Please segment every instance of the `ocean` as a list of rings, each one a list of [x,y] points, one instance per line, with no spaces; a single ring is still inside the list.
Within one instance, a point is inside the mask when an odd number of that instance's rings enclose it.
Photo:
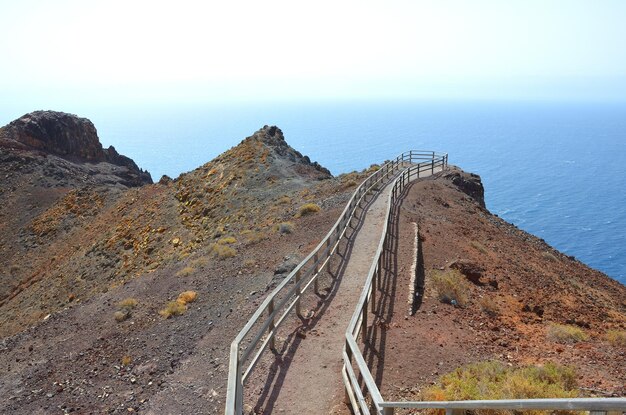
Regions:
[[[278,125],[289,144],[337,174],[367,167],[410,149],[448,152],[450,163],[480,175],[484,183],[486,204],[490,211],[543,239],[556,248],[626,284],[626,104],[602,104],[483,102],[342,102],[243,104],[131,107],[86,110],[78,114],[94,121],[104,146],[114,145],[119,152],[134,159],[139,166],[151,172],[156,182],[163,173],[173,177],[202,165],[265,125]]]

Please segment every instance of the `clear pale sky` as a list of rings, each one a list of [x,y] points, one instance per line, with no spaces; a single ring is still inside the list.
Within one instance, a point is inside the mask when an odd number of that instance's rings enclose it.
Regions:
[[[367,1],[244,1],[70,0],[0,0],[0,106],[27,105],[33,108],[62,108],[63,102],[146,103],[161,100],[193,102],[198,101],[334,99],[526,99],[626,101],[626,1],[425,1],[405,0]]]

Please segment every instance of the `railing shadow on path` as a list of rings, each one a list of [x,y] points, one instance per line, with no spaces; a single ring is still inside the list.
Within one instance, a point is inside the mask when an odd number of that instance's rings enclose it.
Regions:
[[[366,361],[377,384],[381,386],[383,378],[385,359],[386,341],[388,325],[395,311],[395,298],[397,289],[398,265],[398,251],[400,232],[400,213],[402,204],[413,183],[405,187],[396,200],[395,205],[391,207],[392,214],[389,221],[388,234],[388,244],[386,248],[387,255],[384,255],[383,270],[377,286],[373,288],[377,290],[377,300],[374,310],[374,317],[373,324],[368,327],[364,344],[363,356]],[[358,380],[362,382],[362,376]]]
[[[292,359],[304,338],[298,335],[299,332],[308,332],[315,328],[328,309],[340,288],[344,274],[353,252],[355,239],[365,222],[363,219],[378,195],[365,195],[366,200],[353,219],[358,223],[355,227],[350,226],[350,234],[346,235],[336,251],[338,260],[331,262],[327,269],[328,278],[323,281],[330,283],[323,290],[328,294],[315,293],[314,302],[305,315],[297,316],[300,324],[285,337],[281,347],[273,351],[274,359],[268,371],[268,375],[254,408],[257,413],[272,413],[289,369],[291,365]],[[394,180],[393,175],[380,187],[384,187]],[[307,318],[307,314],[312,316]]]

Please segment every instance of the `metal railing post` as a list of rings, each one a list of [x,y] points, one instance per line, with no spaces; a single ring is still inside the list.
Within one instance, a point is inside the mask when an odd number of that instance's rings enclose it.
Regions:
[[[237,415],[241,415],[243,412],[243,383],[241,366],[238,363],[237,370],[237,388],[236,392],[235,413]]]
[[[366,343],[367,339],[366,340],[367,328],[367,324],[368,304],[367,299],[365,299],[365,301],[363,305],[362,314],[362,327],[361,329],[363,342]]]
[[[301,308],[301,303],[300,299],[301,295],[301,289],[299,285],[297,284],[300,282],[301,276],[301,272],[302,271],[298,270],[295,275],[296,293],[296,306],[295,304],[296,310],[296,314],[301,317],[302,317]]]
[[[375,314],[376,300],[377,280],[378,271],[376,271],[373,275],[373,280],[371,284],[371,312]]]
[[[268,313],[270,317],[270,323],[268,329],[271,337],[270,338],[269,345],[271,349],[271,350],[275,350],[275,336],[273,332],[275,328],[275,322],[273,314],[274,312],[274,298],[272,298],[269,303],[268,308]]]
[[[317,294],[319,290],[318,289],[318,280],[317,275],[319,270],[318,269],[318,255],[317,251],[314,255],[313,259],[314,263],[314,277],[313,275],[314,281],[314,292]]]
[[[382,258],[384,250],[381,253],[381,254],[378,259],[377,274],[378,289],[380,289],[382,285],[382,265],[383,261]]]

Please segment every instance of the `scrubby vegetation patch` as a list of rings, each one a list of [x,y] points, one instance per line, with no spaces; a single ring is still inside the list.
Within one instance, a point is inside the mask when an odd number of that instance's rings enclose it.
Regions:
[[[550,398],[573,398],[579,395],[576,383],[576,373],[572,368],[551,363],[540,366],[530,366],[514,368],[497,361],[488,361],[469,364],[441,377],[438,385],[428,388],[424,393],[424,400],[444,401],[467,400],[529,399]],[[505,411],[475,410],[473,414],[480,415],[507,414],[513,412]],[[443,410],[430,410],[431,414],[444,414]],[[542,412],[527,411],[537,414]]]
[[[434,271],[432,277],[432,284],[439,300],[445,303],[461,307],[465,307],[467,305],[469,296],[469,286],[464,276],[457,270],[450,269],[444,272],[442,271]]]
[[[548,328],[547,334],[547,338],[552,341],[559,343],[575,343],[587,340],[588,336],[581,328],[571,325],[567,325],[552,323]]]

